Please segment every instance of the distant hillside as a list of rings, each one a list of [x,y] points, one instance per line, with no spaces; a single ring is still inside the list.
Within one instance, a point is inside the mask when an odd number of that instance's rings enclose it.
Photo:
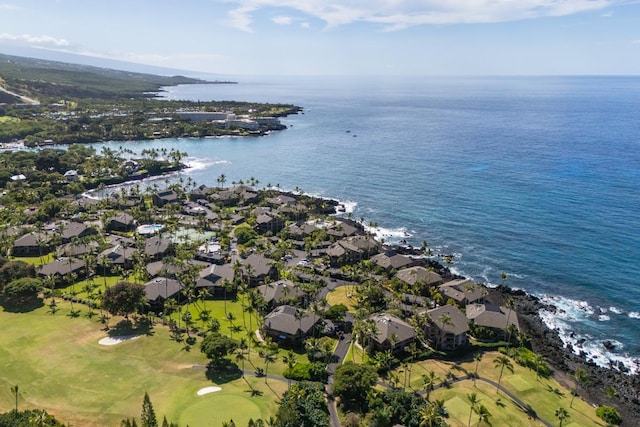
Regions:
[[[9,90],[18,94],[35,98],[73,98],[77,99],[88,98],[139,98],[145,96],[146,92],[156,91],[161,87],[181,84],[208,83],[202,80],[179,76],[170,77],[116,70],[85,65],[74,64],[38,59],[20,57],[0,54],[0,84]]]

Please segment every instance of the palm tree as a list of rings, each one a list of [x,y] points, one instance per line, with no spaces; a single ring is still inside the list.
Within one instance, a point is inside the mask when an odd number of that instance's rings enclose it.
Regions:
[[[505,334],[506,336],[508,332],[508,337],[507,341],[510,346],[511,340],[511,330],[509,330],[509,326],[510,316],[512,311],[515,306],[515,302],[512,297],[508,297],[505,302],[505,307],[508,309],[506,322],[505,327]]]
[[[541,366],[543,365],[544,361],[543,357],[539,354],[535,354],[533,358],[533,362],[536,368],[536,374],[537,378],[540,378],[540,374],[539,371]]]
[[[244,362],[246,358],[244,353],[244,349],[240,347],[238,347],[238,349],[236,351],[235,360],[237,361],[241,361],[242,367],[242,369],[241,376],[244,377],[244,369],[245,365]]]
[[[475,392],[466,395],[470,403],[470,409],[468,421],[468,426],[470,426],[471,420],[472,415],[480,401],[480,400]]]
[[[563,421],[566,419],[570,418],[570,415],[566,409],[562,407],[561,407],[555,410],[555,417],[559,419],[560,423],[559,422],[559,427],[562,427]]]
[[[19,387],[18,385],[14,385],[10,389],[15,398],[15,408],[16,414],[18,411],[18,401],[20,393],[19,391]]]
[[[476,353],[474,356],[474,361],[476,362],[474,374],[474,385],[476,384],[476,380],[478,376],[477,371],[478,373],[478,368],[480,360],[481,362],[482,357],[481,353]]]
[[[273,363],[275,363],[278,351],[278,347],[272,347],[267,350],[263,355],[265,363],[265,384],[267,383],[268,373],[268,366]]]
[[[442,424],[442,418],[437,405],[428,403],[422,407],[419,413],[420,415],[420,427],[440,427]]]
[[[572,376],[576,381],[577,384],[572,388],[572,398],[570,404],[570,409],[572,406],[572,404],[577,393],[576,387],[577,389],[578,384],[583,385],[588,381],[588,376],[586,372],[583,368],[577,368],[574,372]]]
[[[425,390],[427,394],[426,395],[426,400],[429,401],[430,396],[430,392],[434,389],[436,382],[439,381],[439,377],[436,376],[434,371],[429,371],[429,373],[427,374],[423,374],[422,377],[423,383],[423,387]]]
[[[440,323],[440,332],[439,343],[438,347],[441,351],[444,340],[444,339],[446,335],[446,326],[452,326],[453,322],[451,316],[445,313],[441,314],[438,319]]]
[[[476,413],[479,417],[478,426],[483,422],[487,422],[487,424],[490,417],[491,417],[491,413],[489,411],[484,405],[480,404],[478,408],[476,409]]]
[[[511,361],[507,356],[501,355],[495,358],[494,360],[494,364],[496,368],[500,368],[499,380],[497,386],[496,391],[498,394],[499,390],[500,384],[503,373],[505,367],[512,373],[514,372],[513,365]]]
[[[232,312],[228,312],[227,314],[226,312],[226,319],[229,321],[230,325],[229,329],[231,334],[231,338],[233,338],[233,333],[234,327],[233,322],[236,318],[234,314]]]

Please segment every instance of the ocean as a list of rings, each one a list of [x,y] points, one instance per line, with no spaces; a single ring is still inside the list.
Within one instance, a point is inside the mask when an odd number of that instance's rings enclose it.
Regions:
[[[192,168],[184,173],[199,184],[216,185],[216,178],[225,173],[228,183],[255,177],[263,185],[272,184],[288,190],[299,189],[309,194],[342,200],[351,208],[353,217],[377,224],[375,232],[388,243],[403,240],[418,247],[425,240],[436,255],[453,254],[452,270],[480,282],[497,286],[501,272],[507,273],[506,285],[536,294],[560,309],[555,313],[544,313],[544,320],[570,343],[601,365],[621,362],[637,373],[640,362],[640,130],[640,78],[628,77],[379,77],[237,77],[238,85],[192,85],[166,88],[162,96],[169,99],[224,100],[289,103],[303,107],[305,112],[282,120],[290,128],[262,137],[234,138],[172,139],[128,143],[128,148],[175,147],[187,152]],[[613,352],[606,351],[602,343],[607,340],[617,346]],[[105,143],[116,147],[124,143]]]

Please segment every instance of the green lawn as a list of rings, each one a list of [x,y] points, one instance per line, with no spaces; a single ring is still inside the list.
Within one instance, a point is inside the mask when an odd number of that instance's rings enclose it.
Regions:
[[[341,286],[329,292],[326,298],[329,305],[334,306],[332,305],[342,304],[346,306],[349,311],[355,311],[354,307],[355,301],[350,295],[353,291],[352,286]]]
[[[533,409],[541,417],[554,424],[558,421],[555,417],[555,410],[562,406],[567,410],[571,417],[566,425],[572,423],[582,426],[602,426],[606,425],[595,415],[595,409],[577,396],[571,408],[569,407],[571,399],[570,391],[563,387],[553,379],[537,378],[535,371],[519,366],[513,361],[514,374],[505,369],[502,377],[501,384]],[[467,426],[469,414],[469,406],[466,395],[475,391],[492,414],[491,421],[493,425],[542,425],[534,423],[503,393],[496,393],[496,388],[477,380],[475,387],[471,379],[454,383],[448,388],[441,388],[432,392],[432,399],[445,399],[445,405],[450,414],[449,423],[453,426]],[[446,361],[430,359],[414,364],[411,374],[411,388],[422,389],[421,375],[433,370],[439,379],[436,384],[439,384],[450,375],[457,377],[463,377],[475,371],[475,362],[470,361],[457,364]],[[500,354],[497,352],[486,352],[478,366],[478,375],[498,382],[499,371],[494,365],[494,359]],[[402,378],[403,372],[397,374]]]
[[[16,117],[6,116],[0,116],[0,123],[7,123],[11,122],[16,123],[20,121],[20,119]]]
[[[118,427],[121,418],[139,416],[144,391],[149,393],[157,414],[185,426],[220,425],[228,414],[239,425],[246,425],[249,418],[268,417],[275,414],[278,398],[286,388],[286,382],[270,380],[265,384],[264,378],[249,377],[245,379],[217,380],[223,391],[203,396],[195,395],[199,389],[213,384],[201,370],[192,369],[192,365],[203,365],[208,362],[199,351],[198,344],[187,349],[184,344],[170,340],[168,328],[156,326],[149,335],[113,346],[102,346],[97,342],[107,335],[99,321],[86,318],[87,308],[79,304],[81,315],[75,318],[68,317],[70,305],[59,300],[60,311],[51,316],[45,302],[44,306],[27,313],[11,313],[0,308],[0,322],[3,326],[3,332],[0,336],[0,412],[12,409],[15,401],[9,391],[11,386],[17,384],[22,392],[19,402],[20,408],[44,408],[66,423],[82,426]],[[280,359],[277,365],[268,367],[270,372],[281,371],[284,364]],[[257,364],[261,359],[252,351],[251,361]],[[250,385],[258,391],[258,395],[252,395]],[[243,402],[241,411],[233,405]],[[113,328],[116,321],[112,319],[110,323]]]

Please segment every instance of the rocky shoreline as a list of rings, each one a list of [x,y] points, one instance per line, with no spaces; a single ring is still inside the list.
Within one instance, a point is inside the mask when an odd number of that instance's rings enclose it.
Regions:
[[[603,368],[588,360],[586,354],[575,354],[572,348],[566,347],[557,331],[550,329],[543,321],[539,313],[543,310],[554,312],[556,308],[543,303],[536,297],[521,290],[514,290],[506,286],[500,286],[496,288],[490,288],[489,298],[493,303],[502,304],[509,296],[515,301],[515,308],[518,313],[522,331],[530,340],[531,349],[536,353],[541,355],[547,363],[554,371],[554,376],[562,383],[570,388],[576,384],[571,375],[579,367],[586,371],[589,381],[585,384],[577,384],[577,394],[593,405],[610,405],[615,407],[620,413],[624,421],[623,425],[632,425],[640,419],[640,380],[637,375],[630,375],[624,369]],[[611,390],[615,390],[615,396],[610,396]]]
[[[630,374],[624,366],[604,368],[589,360],[586,353],[575,354],[572,348],[565,346],[558,332],[548,327],[539,315],[542,310],[555,312],[558,308],[544,303],[538,298],[522,290],[514,290],[507,286],[502,285],[494,288],[487,288],[489,292],[487,298],[492,304],[503,305],[508,297],[513,299],[523,333],[529,338],[531,350],[541,355],[554,372],[554,378],[571,390],[576,384],[572,375],[576,369],[583,368],[587,374],[589,381],[585,384],[578,384],[576,388],[578,395],[594,406],[605,405],[614,406],[622,416],[624,425],[631,425],[640,420],[640,377]],[[451,271],[439,262],[428,259],[425,263],[443,277],[455,278]],[[405,255],[424,256],[421,250],[407,245],[393,245],[392,249]],[[615,390],[615,396],[609,396],[608,390]]]

